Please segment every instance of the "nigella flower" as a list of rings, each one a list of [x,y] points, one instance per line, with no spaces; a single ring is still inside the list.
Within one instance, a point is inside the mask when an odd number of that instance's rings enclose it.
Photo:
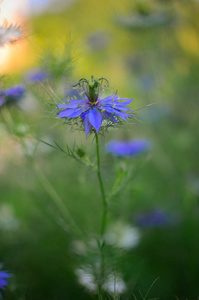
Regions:
[[[140,227],[147,228],[164,227],[172,223],[172,217],[167,215],[167,214],[160,210],[156,210],[151,212],[139,215],[137,218],[136,222]]]
[[[5,289],[5,288],[7,284],[8,278],[12,277],[11,276],[7,271],[0,271],[0,289]],[[2,298],[2,295],[0,291],[0,298]]]
[[[102,124],[102,120],[108,120],[115,124],[119,118],[126,120],[126,118],[133,116],[126,111],[131,111],[129,105],[134,99],[123,98],[119,98],[118,95],[111,95],[101,99],[101,94],[104,90],[103,80],[106,80],[108,82],[106,78],[101,78],[96,81],[92,75],[91,81],[84,78],[80,80],[76,86],[78,86],[78,91],[82,98],[76,99],[70,99],[63,104],[58,103],[57,105],[60,111],[58,117],[61,118],[72,119],[80,117],[82,121],[85,130],[86,136],[93,129],[98,133]]]
[[[6,99],[8,102],[9,103],[11,102],[20,100],[23,96],[25,91],[25,86],[23,85],[19,85],[11,87],[6,90],[5,90],[4,94]]]
[[[9,25],[9,27],[6,23],[4,26],[0,26],[0,47],[2,47],[7,43],[11,43],[21,38],[21,30],[18,26],[14,25]]]
[[[40,81],[43,81],[49,78],[48,74],[44,71],[36,71],[34,72],[33,72],[29,75],[28,80],[29,82],[36,83]]]
[[[0,90],[0,107],[4,104],[5,100],[3,91]]]
[[[24,93],[25,89],[25,86],[21,85],[17,85],[19,86],[15,86],[8,88],[5,92],[5,96],[11,99],[12,97],[12,99],[16,99],[16,98],[18,99],[22,97]]]
[[[150,150],[151,146],[151,142],[147,140],[141,139],[136,139],[138,140],[124,141],[112,141],[108,143],[106,147],[106,151],[114,156],[127,157],[129,157],[140,154],[149,150]]]

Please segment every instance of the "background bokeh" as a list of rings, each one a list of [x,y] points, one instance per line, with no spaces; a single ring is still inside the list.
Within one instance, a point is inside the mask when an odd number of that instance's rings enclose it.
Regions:
[[[106,190],[110,190],[115,175],[128,165],[132,167],[132,173],[123,189],[111,201],[109,218],[110,228],[115,228],[117,234],[127,225],[139,232],[139,242],[119,253],[114,262],[115,268],[121,273],[127,288],[121,299],[143,299],[139,291],[144,295],[156,278],[147,299],[169,299],[190,300],[199,298],[198,280],[199,276],[199,212],[198,208],[199,192],[198,128],[199,66],[199,1],[195,0],[121,0],[97,1],[87,0],[25,1],[4,0],[1,6],[1,22],[16,23],[22,27],[22,38],[14,44],[0,48],[1,75],[6,75],[1,79],[0,88],[6,88],[14,84],[26,84],[26,93],[19,105],[8,107],[11,120],[2,108],[0,112],[0,263],[13,274],[4,299],[50,300],[55,299],[98,299],[80,284],[75,271],[80,267],[81,255],[77,254],[71,245],[78,239],[70,228],[65,210],[57,199],[61,198],[78,226],[82,229],[85,239],[98,233],[100,228],[101,204],[96,173],[36,139],[40,138],[52,144],[56,139],[60,144],[81,147],[95,160],[95,146],[92,136],[86,138],[84,133],[58,124],[50,105],[51,97],[65,98],[70,92],[70,85],[83,77],[89,78],[92,74],[98,77],[105,76],[121,96],[135,99],[131,107],[135,112],[135,118],[121,127],[107,132],[100,137],[103,174]],[[104,145],[112,139],[129,140],[137,138],[150,140],[153,147],[149,153],[125,160],[110,157],[104,150]],[[29,83],[28,78],[34,70],[43,70],[49,74],[49,84]]]

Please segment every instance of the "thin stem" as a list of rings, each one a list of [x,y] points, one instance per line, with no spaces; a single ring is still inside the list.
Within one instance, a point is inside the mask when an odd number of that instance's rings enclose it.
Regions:
[[[5,106],[4,109],[2,109],[1,113],[5,121],[6,126],[9,133],[12,134],[13,132],[14,127],[14,123],[9,111]]]
[[[66,221],[67,220],[72,226],[72,228],[77,232],[75,233],[81,237],[83,236],[83,235],[79,228],[71,216],[68,210],[65,206],[62,200],[44,174],[41,170],[35,167],[34,166],[34,170],[35,174],[39,180],[45,190],[49,196],[51,198],[62,213]]]
[[[100,235],[101,233],[101,238],[102,238],[105,232],[107,220],[107,209],[108,207],[106,198],[104,188],[102,179],[101,175],[100,162],[99,143],[98,135],[96,131],[95,133],[96,141],[97,159],[97,173],[100,186],[101,193],[103,205],[103,213],[101,226],[101,230]]]
[[[95,164],[86,156],[84,158],[85,163],[86,163],[95,170],[97,170],[97,168]]]
[[[35,175],[46,192],[62,214],[64,218],[64,221],[68,221],[71,225],[73,229],[80,238],[82,238],[83,234],[74,220],[67,208],[64,204],[61,198],[45,175],[40,169],[35,166],[33,156],[29,156],[27,150],[27,148],[22,138],[21,137],[20,141],[26,157],[29,163],[30,163]],[[36,146],[35,149],[36,151]]]
[[[97,132],[95,132],[96,141],[97,159],[97,173],[100,187],[102,199],[103,207],[103,211],[101,224],[100,237],[100,244],[101,264],[101,281],[99,287],[99,293],[102,295],[101,289],[104,277],[104,248],[105,244],[104,235],[106,228],[107,222],[107,218],[108,206],[106,197],[105,193],[102,179],[101,175],[100,162],[99,141]]]

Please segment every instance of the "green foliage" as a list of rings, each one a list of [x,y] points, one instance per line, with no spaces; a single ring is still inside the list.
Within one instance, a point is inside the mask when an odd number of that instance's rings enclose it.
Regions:
[[[43,53],[41,54],[40,63],[41,68],[47,72],[52,78],[52,80],[58,81],[65,79],[65,80],[70,77],[73,69],[74,63],[74,58],[72,55],[73,48],[70,42],[66,42],[68,43],[63,44],[63,49],[56,49],[52,47],[43,50]]]

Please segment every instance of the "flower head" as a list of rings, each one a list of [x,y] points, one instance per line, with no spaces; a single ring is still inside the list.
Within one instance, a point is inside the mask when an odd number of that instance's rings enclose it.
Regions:
[[[134,156],[147,151],[151,148],[151,144],[150,141],[142,139],[137,139],[139,140],[123,141],[112,141],[107,144],[106,149],[107,152],[112,154],[113,156],[128,157]]]
[[[163,227],[171,223],[172,220],[171,219],[167,214],[160,210],[156,210],[154,211],[140,215],[137,218],[137,224],[142,227],[144,228],[148,228]]]
[[[130,226],[126,224],[120,223],[122,222],[118,222],[114,224],[113,224],[106,233],[105,236],[105,240],[108,245],[113,245],[111,246],[118,247],[124,249],[129,250],[135,247],[139,244],[140,238],[140,234],[139,230],[135,227]]]
[[[5,100],[4,98],[4,94],[3,91],[0,90],[0,107],[4,104]]]
[[[118,118],[125,120],[132,115],[126,112],[131,110],[129,105],[134,99],[123,98],[119,98],[118,95],[113,95],[102,98],[100,97],[104,90],[104,86],[103,82],[106,81],[108,87],[108,80],[102,77],[102,78],[95,80],[93,75],[91,81],[83,78],[73,87],[77,87],[81,99],[70,99],[63,104],[57,103],[57,105],[60,111],[59,112],[58,118],[66,118],[67,120],[76,118],[80,117],[83,124],[86,135],[93,129],[98,133],[102,124],[102,120],[108,120],[115,124],[118,120]]]
[[[21,38],[21,30],[18,26],[14,25],[9,25],[9,27],[6,23],[4,26],[0,26],[0,47],[2,47],[7,43],[11,43]]]
[[[29,75],[28,80],[29,82],[36,83],[40,81],[43,81],[49,78],[48,74],[44,71],[36,71],[34,72],[33,72]]]
[[[8,88],[5,92],[5,97],[10,100],[17,100],[21,99],[21,98],[24,94],[25,90],[25,86],[23,85],[17,85],[19,86],[15,86]]]
[[[23,85],[15,85],[17,86],[13,86],[5,90],[0,90],[0,107],[4,105],[4,104],[8,105],[17,103],[23,96],[25,92],[25,86]]]
[[[7,284],[8,278],[12,277],[11,276],[7,271],[0,271],[0,289],[5,289],[5,288]],[[2,298],[2,295],[0,291],[0,298]]]
[[[90,265],[82,265],[81,268],[76,269],[75,272],[79,283],[86,288],[89,292],[93,293],[97,293],[98,291],[98,286],[97,281],[98,283],[98,278],[96,278],[96,276],[98,272],[95,272],[98,270],[93,270],[93,267]],[[115,273],[109,273],[105,274],[105,279],[102,288],[105,292],[107,292],[111,294],[121,294],[125,292],[126,290],[126,285],[122,278],[121,274],[117,273],[113,272]]]

